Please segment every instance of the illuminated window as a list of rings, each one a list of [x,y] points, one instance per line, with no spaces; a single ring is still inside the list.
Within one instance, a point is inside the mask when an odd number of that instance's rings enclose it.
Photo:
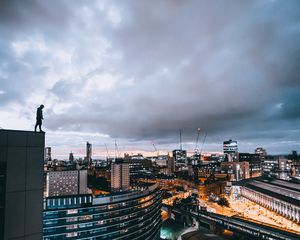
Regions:
[[[78,213],[78,210],[76,209],[69,209],[71,210],[67,210],[67,214],[74,214]]]
[[[75,237],[79,234],[76,232],[70,232],[72,233],[67,233],[66,237]]]

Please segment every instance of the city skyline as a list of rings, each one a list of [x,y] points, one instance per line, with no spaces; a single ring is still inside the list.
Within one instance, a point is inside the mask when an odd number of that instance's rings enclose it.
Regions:
[[[54,155],[68,155],[70,151],[84,154],[86,141],[92,142],[94,148],[106,151],[104,144],[113,152],[115,138],[121,151],[154,152],[152,141],[159,151],[172,150],[179,147],[179,129],[182,130],[183,147],[191,152],[195,147],[197,128],[201,128],[200,145],[205,131],[207,136],[203,150],[221,152],[223,140],[237,140],[241,152],[253,152],[258,147],[263,147],[271,154],[287,154],[294,150],[300,150],[300,97],[299,64],[300,18],[298,1],[259,1],[229,1],[223,6],[210,1],[204,2],[193,1],[186,3],[174,1],[141,2],[125,1],[79,1],[73,2],[61,1],[53,2],[31,1],[22,2],[12,1],[2,1],[0,11],[0,49],[0,102],[0,128],[34,130],[36,108],[41,104],[45,105],[43,127],[46,131],[46,146],[52,147]]]

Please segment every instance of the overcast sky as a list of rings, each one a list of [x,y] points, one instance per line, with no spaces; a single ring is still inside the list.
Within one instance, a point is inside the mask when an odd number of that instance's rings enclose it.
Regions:
[[[253,152],[256,147],[264,146],[270,154],[288,153],[292,150],[300,150],[300,1],[285,0],[203,1],[160,0],[144,1],[23,1],[1,0],[0,8],[0,128],[34,130],[36,108],[41,104],[45,104],[43,126],[46,131],[46,145],[52,147],[55,155],[67,155],[71,150],[77,155],[84,154],[85,141],[91,141],[95,150],[95,155],[105,155],[105,144],[113,151],[116,138],[121,152],[153,151],[152,140],[161,152],[179,148],[179,129],[182,129],[183,146],[191,152],[195,147],[197,128],[201,127],[199,149],[206,131],[207,136],[203,151],[222,151],[222,142],[230,138],[238,141],[240,151]]]

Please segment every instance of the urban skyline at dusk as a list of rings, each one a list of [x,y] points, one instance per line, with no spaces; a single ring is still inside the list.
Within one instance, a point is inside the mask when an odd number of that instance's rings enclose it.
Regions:
[[[2,0],[0,6],[0,240],[39,240],[239,240],[299,240],[300,227],[300,0],[185,0],[121,0],[52,0]]]

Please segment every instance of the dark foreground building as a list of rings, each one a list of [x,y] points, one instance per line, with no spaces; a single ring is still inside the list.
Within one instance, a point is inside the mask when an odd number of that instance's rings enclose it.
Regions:
[[[44,200],[43,227],[43,240],[62,239],[91,239],[127,240],[155,240],[159,238],[162,221],[160,212],[161,206],[161,192],[156,184],[142,191],[137,191],[124,193],[120,193],[102,196],[83,195],[79,195],[59,197],[49,197]]]
[[[43,173],[44,151],[44,133],[37,133],[25,131],[8,130],[0,129],[0,239],[29,240],[38,240],[42,239],[42,221],[43,199]]]

